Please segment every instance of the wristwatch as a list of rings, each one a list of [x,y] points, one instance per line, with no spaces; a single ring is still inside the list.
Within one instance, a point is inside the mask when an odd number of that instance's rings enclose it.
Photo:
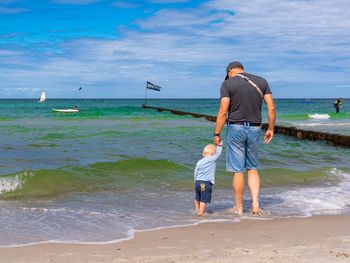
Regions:
[[[220,137],[220,133],[214,133],[214,137],[218,137],[216,136]]]

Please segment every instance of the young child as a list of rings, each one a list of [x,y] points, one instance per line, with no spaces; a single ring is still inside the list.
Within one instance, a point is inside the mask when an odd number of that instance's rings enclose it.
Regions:
[[[216,161],[219,157],[221,155],[223,142],[220,140],[220,144],[216,146],[212,144],[208,144],[203,151],[203,158],[197,162],[194,173],[195,187],[195,208],[198,216],[204,216],[205,211],[206,209],[207,203],[210,203],[211,199],[212,192],[212,188],[215,183]]]

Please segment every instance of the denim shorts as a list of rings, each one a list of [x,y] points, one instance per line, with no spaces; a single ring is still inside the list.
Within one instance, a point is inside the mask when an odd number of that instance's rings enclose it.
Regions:
[[[228,124],[227,134],[226,167],[228,172],[243,172],[246,170],[256,170],[258,167],[258,153],[259,141],[261,133],[261,127],[259,126],[240,125],[234,124]]]
[[[209,181],[196,180],[195,185],[195,200],[198,201],[202,202],[206,204],[211,202],[212,190],[213,184]]]

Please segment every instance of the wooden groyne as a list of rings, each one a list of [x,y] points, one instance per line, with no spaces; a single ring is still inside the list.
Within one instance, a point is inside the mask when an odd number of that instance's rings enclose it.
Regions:
[[[282,134],[288,136],[295,137],[299,139],[306,140],[311,140],[326,141],[331,143],[336,146],[341,146],[350,147],[350,136],[338,134],[324,132],[318,131],[314,131],[298,129],[295,127],[290,127],[275,125],[275,134]],[[209,121],[216,122],[216,116],[209,115],[182,111],[169,109],[165,108],[144,105],[141,107],[148,109],[153,109],[161,112],[166,111],[170,112],[176,115],[189,115],[195,118],[204,118]],[[268,124],[263,122],[262,127],[265,131],[268,127]]]

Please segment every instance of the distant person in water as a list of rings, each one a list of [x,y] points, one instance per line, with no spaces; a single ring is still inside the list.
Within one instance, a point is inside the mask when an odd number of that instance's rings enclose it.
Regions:
[[[203,158],[197,162],[194,173],[195,189],[195,207],[197,215],[204,216],[207,204],[211,202],[212,188],[215,183],[216,164],[216,160],[218,159],[221,154],[222,150],[222,140],[217,145],[209,144],[204,148],[203,153]]]
[[[339,113],[342,106],[342,100],[343,102],[342,98],[338,98],[334,103],[334,107],[336,111],[336,113]]]

